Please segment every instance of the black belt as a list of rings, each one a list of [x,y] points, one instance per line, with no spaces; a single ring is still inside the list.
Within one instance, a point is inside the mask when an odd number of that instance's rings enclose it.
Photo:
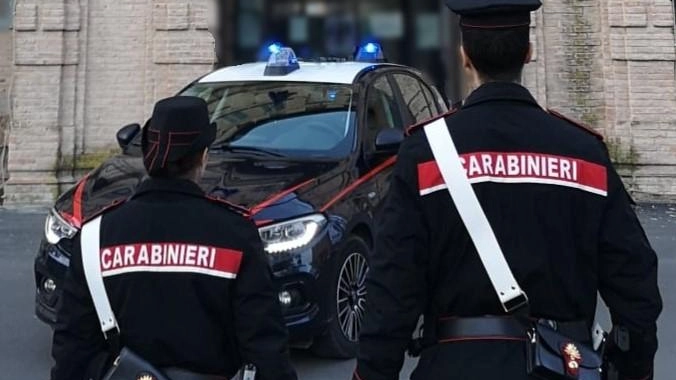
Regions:
[[[437,326],[437,342],[444,343],[461,341],[482,340],[527,340],[527,332],[530,328],[529,323],[535,323],[536,320],[519,319],[509,316],[502,317],[496,316],[457,318],[451,317],[445,318],[441,318]],[[546,320],[540,320],[540,323],[550,324],[554,329],[582,343],[591,343],[591,331],[585,321],[558,322]]]
[[[527,341],[527,326],[523,323],[512,317],[472,317],[468,318],[441,318],[437,326],[437,339],[439,343],[445,343],[480,340],[500,340],[523,341]]]
[[[177,368],[166,368],[162,370],[166,375],[168,377],[173,380],[229,380],[229,378],[221,376],[200,374],[192,372]]]
[[[409,356],[415,357],[419,356],[423,350],[435,344],[474,341],[528,341],[528,331],[532,328],[532,324],[537,322],[550,324],[555,329],[565,335],[576,340],[581,343],[591,344],[591,332],[585,321],[559,322],[547,320],[539,320],[527,318],[516,318],[512,316],[487,316],[483,317],[469,317],[465,318],[455,317],[444,317],[439,319],[435,338],[424,337],[411,340],[408,347]]]

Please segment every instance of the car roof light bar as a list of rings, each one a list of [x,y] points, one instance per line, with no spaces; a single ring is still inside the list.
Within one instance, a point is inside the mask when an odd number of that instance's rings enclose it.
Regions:
[[[380,44],[372,42],[369,42],[359,47],[359,48],[355,56],[355,61],[362,62],[385,62],[383,50]]]
[[[300,65],[293,49],[276,44],[272,44],[269,48],[271,55],[266,66],[264,74],[266,76],[283,76],[300,69]]]

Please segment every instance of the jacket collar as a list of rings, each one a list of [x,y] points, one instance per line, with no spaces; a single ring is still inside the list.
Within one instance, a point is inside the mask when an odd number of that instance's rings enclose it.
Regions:
[[[514,101],[526,103],[538,107],[540,107],[535,99],[527,89],[519,84],[507,82],[490,82],[480,86],[469,95],[463,104],[463,108],[471,107],[481,103],[492,101]]]
[[[192,181],[183,179],[170,179],[147,177],[139,184],[133,197],[133,198],[153,192],[176,193],[201,197],[205,196],[204,192],[197,184]]]

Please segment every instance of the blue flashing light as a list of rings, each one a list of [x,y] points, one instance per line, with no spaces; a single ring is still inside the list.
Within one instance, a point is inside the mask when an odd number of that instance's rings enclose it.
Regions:
[[[274,43],[268,46],[268,50],[270,53],[271,54],[279,54],[282,49],[283,48],[281,44],[277,43]]]
[[[385,60],[381,45],[377,43],[369,42],[362,46],[360,46],[355,57],[355,60],[361,62],[384,62]]]
[[[369,43],[364,46],[364,51],[367,53],[372,54],[377,53],[377,52],[379,49],[378,45],[377,45],[373,43]]]
[[[265,70],[264,75],[269,76],[283,76],[299,69],[301,69],[294,51],[290,48],[279,45],[279,50],[276,52],[272,52]]]

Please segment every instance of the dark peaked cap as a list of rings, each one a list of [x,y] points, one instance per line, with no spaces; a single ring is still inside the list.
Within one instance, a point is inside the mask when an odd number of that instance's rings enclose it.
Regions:
[[[452,11],[460,16],[460,23],[463,28],[500,29],[524,26],[530,25],[530,12],[534,11],[540,8],[542,4],[540,0],[445,0],[447,5]]]
[[[212,144],[216,136],[216,128],[215,124],[210,123],[207,103],[202,98],[187,96],[178,96],[161,100],[156,104],[151,119],[143,129],[142,142],[142,149],[144,157],[144,165],[151,176],[166,167],[167,163],[174,162],[192,154],[198,153]]]

